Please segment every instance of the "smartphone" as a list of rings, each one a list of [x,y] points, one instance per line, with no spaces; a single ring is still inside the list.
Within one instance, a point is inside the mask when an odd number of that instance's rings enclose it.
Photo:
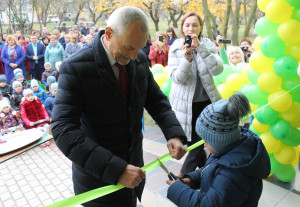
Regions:
[[[159,37],[159,41],[162,42],[163,42],[163,36],[160,35]]]
[[[184,44],[189,46],[190,47],[192,43],[192,40],[190,35],[186,35],[185,39],[185,43]]]

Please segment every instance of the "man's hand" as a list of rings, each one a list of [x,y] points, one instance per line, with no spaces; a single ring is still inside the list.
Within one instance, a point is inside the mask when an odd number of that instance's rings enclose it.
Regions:
[[[118,181],[121,184],[128,188],[132,188],[132,189],[139,185],[146,176],[146,172],[141,169],[142,168],[136,167],[134,166],[129,164],[125,169],[125,170],[120,177]]]
[[[37,56],[33,56],[33,60],[38,60],[38,57]]]
[[[186,150],[182,143],[181,139],[177,137],[174,138],[170,139],[167,144],[167,146],[169,150],[170,156],[171,154],[172,158],[174,158],[178,160],[182,158],[186,152]]]

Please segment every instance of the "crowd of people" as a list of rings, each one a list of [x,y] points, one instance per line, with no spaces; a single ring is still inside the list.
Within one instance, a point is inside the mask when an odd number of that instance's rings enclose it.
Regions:
[[[205,206],[211,204],[215,206],[256,206],[262,191],[262,179],[270,174],[270,161],[262,143],[256,135],[247,129],[239,127],[239,119],[250,113],[250,106],[246,97],[239,93],[234,95],[228,100],[222,99],[212,79],[223,71],[223,64],[229,64],[233,67],[239,63],[248,61],[252,51],[250,40],[244,39],[239,47],[228,47],[226,53],[224,45],[220,41],[223,37],[219,35],[214,42],[202,36],[204,22],[197,12],[189,12],[182,18],[180,31],[181,37],[177,37],[176,33],[172,27],[168,27],[166,31],[157,32],[155,41],[151,41],[146,15],[140,9],[133,7],[123,7],[114,11],[109,18],[105,29],[90,28],[84,23],[81,31],[76,24],[69,31],[64,23],[62,28],[53,30],[51,35],[45,26],[42,33],[34,30],[29,38],[17,32],[13,35],[2,34],[0,47],[1,57],[4,67],[0,69],[0,89],[2,93],[0,104],[2,122],[1,127],[24,125],[26,129],[41,127],[46,130],[50,123],[48,117],[52,117],[51,128],[57,146],[73,163],[72,168],[75,195],[107,185],[121,183],[126,188],[82,205],[86,206],[136,206],[136,200],[141,197],[145,181],[145,172],[141,169],[143,165],[142,138],[142,120],[144,107],[162,130],[167,140],[167,146],[172,158],[181,159],[185,153],[184,144],[191,145],[203,138],[210,153],[208,160],[202,145],[189,153],[181,170],[181,181],[166,181],[170,185],[167,197],[179,206]],[[156,83],[148,67],[157,64],[169,67],[172,84],[169,102]],[[43,120],[41,124],[34,125],[38,120]],[[244,159],[234,159],[239,155]],[[59,91],[57,82],[60,76]]]

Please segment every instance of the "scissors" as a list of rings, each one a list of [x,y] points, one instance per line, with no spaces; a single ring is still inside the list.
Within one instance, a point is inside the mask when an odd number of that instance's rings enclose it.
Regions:
[[[175,182],[178,178],[181,182],[185,183],[184,182],[180,177],[173,174],[172,172],[168,171],[168,170],[158,158],[156,159],[159,163],[161,168],[167,173],[169,180],[174,180]]]

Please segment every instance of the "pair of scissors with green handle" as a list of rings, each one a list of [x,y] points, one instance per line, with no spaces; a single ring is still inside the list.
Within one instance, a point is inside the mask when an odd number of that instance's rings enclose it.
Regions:
[[[159,163],[161,168],[167,173],[169,180],[177,181],[176,180],[178,179],[182,182],[184,183],[182,179],[178,176],[175,175],[166,168],[161,161],[157,158],[157,160]]]

